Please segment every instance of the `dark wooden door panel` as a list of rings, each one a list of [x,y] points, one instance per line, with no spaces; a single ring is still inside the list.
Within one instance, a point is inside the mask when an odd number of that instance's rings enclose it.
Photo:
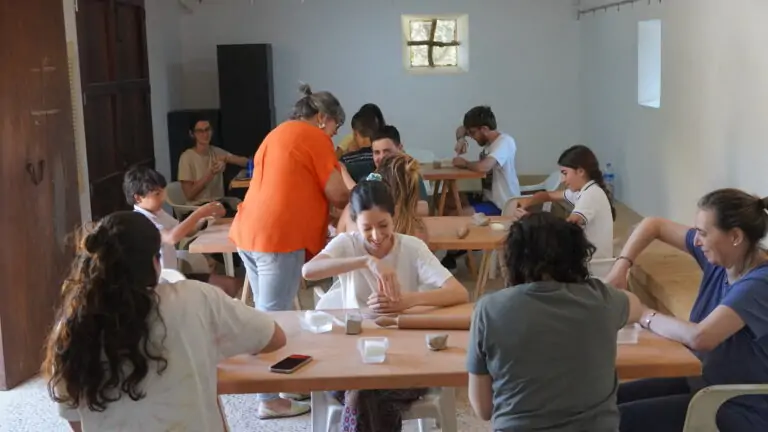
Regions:
[[[140,6],[118,2],[116,5],[117,27],[116,31],[118,43],[118,54],[117,59],[118,65],[117,72],[119,80],[148,79],[148,61],[146,47],[146,37],[144,7]]]
[[[120,97],[120,121],[122,133],[119,134],[121,154],[129,167],[138,164],[153,164],[154,158],[154,149],[152,137],[150,104],[149,95],[146,90],[136,89],[138,90],[123,92]]]
[[[94,83],[109,82],[113,76],[111,54],[109,50],[110,41],[115,37],[112,28],[113,15],[109,13],[111,9],[110,0],[92,0],[88,1],[80,1],[78,5],[78,36],[81,76],[82,85]]]
[[[118,186],[126,169],[134,164],[142,164],[154,167],[154,150],[151,115],[144,4],[143,0],[80,0],[80,11],[77,18],[85,108],[84,112],[92,213],[94,219],[124,207],[121,190]]]
[[[121,171],[113,175],[100,179],[96,182],[91,182],[90,187],[92,196],[102,197],[98,202],[92,204],[92,216],[93,220],[97,220],[117,210],[126,210],[131,208],[127,203],[122,190],[122,185],[123,177]]]
[[[53,307],[58,298],[63,274],[72,256],[63,243],[66,235],[80,220],[77,187],[77,178],[62,4],[60,0],[26,0],[22,2],[0,2],[0,39],[9,41],[0,52],[0,122],[0,194],[5,204],[0,207],[0,236],[10,246],[0,249],[0,274],[4,278],[0,288],[0,389],[11,388],[37,373],[42,359],[42,346],[53,321]]]
[[[89,172],[89,179],[91,183],[98,182],[122,168],[117,166],[118,160],[117,150],[112,144],[115,140],[115,95],[108,93],[94,94],[88,96],[84,109],[84,115],[87,120],[85,131],[87,144],[86,149]]]

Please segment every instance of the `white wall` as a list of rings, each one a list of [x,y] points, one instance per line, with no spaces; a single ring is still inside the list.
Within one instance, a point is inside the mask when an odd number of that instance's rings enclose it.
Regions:
[[[684,223],[692,222],[697,199],[706,192],[720,187],[737,187],[762,195],[768,194],[768,186],[764,174],[768,165],[768,27],[768,3],[764,0],[676,0],[650,4],[641,1],[633,6],[581,18],[582,79],[586,110],[583,130],[586,143],[596,148],[603,162],[612,161],[617,167],[618,196],[641,213],[669,217]],[[662,19],[662,89],[660,110],[637,105],[637,21],[656,18]]]
[[[184,12],[177,0],[145,0],[149,68],[151,92],[151,102],[156,169],[170,180],[170,159],[168,145],[167,112],[177,109],[181,106],[182,47],[180,36],[180,21]]]
[[[272,42],[275,97],[278,120],[285,119],[297,97],[298,81],[307,81],[317,90],[331,90],[341,101],[349,117],[365,102],[380,104],[388,122],[398,127],[407,146],[432,150],[440,157],[452,157],[455,127],[460,124],[464,113],[475,104],[491,104],[502,128],[518,140],[517,170],[522,173],[544,173],[553,170],[560,151],[580,140],[579,22],[575,20],[572,2],[560,0],[393,0],[254,0],[205,1],[193,14],[185,14],[181,20],[183,75],[183,108],[218,107],[216,44]],[[468,74],[410,76],[402,66],[401,14],[467,13],[469,17],[470,60]]]

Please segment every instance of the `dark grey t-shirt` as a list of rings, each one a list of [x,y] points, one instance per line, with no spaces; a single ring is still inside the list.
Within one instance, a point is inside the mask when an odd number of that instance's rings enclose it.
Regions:
[[[495,430],[521,432],[546,430],[550,432],[617,432],[619,424],[619,415],[616,403],[617,379],[615,367],[617,344],[617,331],[627,323],[629,306],[628,297],[623,292],[607,286],[596,278],[584,284],[567,284],[555,282],[543,282],[514,286],[483,297],[476,305],[473,316],[467,358],[468,372],[478,375],[491,375],[493,383],[493,426]]]

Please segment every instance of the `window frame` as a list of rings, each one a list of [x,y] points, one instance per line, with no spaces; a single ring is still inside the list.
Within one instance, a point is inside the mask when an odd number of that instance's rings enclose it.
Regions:
[[[401,15],[403,39],[403,66],[409,72],[418,74],[423,73],[431,74],[438,73],[463,73],[469,70],[469,61],[468,15],[452,14],[454,15]],[[434,65],[433,48],[438,47],[449,47],[454,45],[457,49],[457,66],[446,66]],[[429,41],[412,41],[410,37],[411,33],[410,21],[432,21],[433,25]],[[456,37],[454,42],[442,42],[434,41],[438,21],[456,21]],[[428,59],[430,66],[415,66],[411,64],[411,49],[415,46],[428,46]]]

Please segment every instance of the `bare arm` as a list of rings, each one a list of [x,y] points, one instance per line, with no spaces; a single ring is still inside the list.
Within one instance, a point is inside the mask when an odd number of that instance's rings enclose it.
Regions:
[[[633,324],[639,322],[647,309],[641,302],[637,296],[631,292],[627,291],[624,291],[628,298],[629,304],[629,311],[628,315],[627,324]]]
[[[495,158],[491,156],[488,156],[483,159],[478,161],[473,162],[469,162],[466,167],[467,168],[472,171],[484,173],[490,172],[493,169],[497,162]]]
[[[352,178],[344,164],[340,164],[341,168],[340,173],[341,171],[342,178],[345,184],[350,190],[354,188],[356,186],[356,182]]]
[[[477,375],[469,373],[468,393],[469,401],[476,415],[486,422],[491,419],[493,410],[492,391],[492,379],[490,375]]]
[[[344,181],[340,172],[335,169],[331,174],[324,188],[325,196],[332,205],[338,208],[343,208],[348,204],[349,200],[350,191]]]
[[[641,323],[645,323],[650,318],[648,329],[664,337],[681,343],[696,351],[705,352],[711,351],[728,338],[744,327],[745,323],[735,311],[728,306],[720,305],[715,308],[704,320],[697,324],[675,318],[670,316],[658,314],[652,317],[653,311],[647,310],[641,319]]]
[[[666,219],[658,218],[645,218],[636,228],[627,241],[621,252],[620,256],[629,259],[618,259],[614,265],[606,279],[607,282],[619,288],[626,288],[627,285],[626,278],[631,265],[643,251],[646,248],[655,240],[659,240],[684,252],[688,253],[685,242],[687,233],[690,228],[686,226]]]
[[[527,198],[524,198],[518,201],[521,208],[527,208],[549,202],[564,201],[564,196],[563,191],[540,191]]]
[[[164,244],[174,245],[183,239],[195,232],[200,221],[205,218],[211,216],[220,217],[224,215],[225,211],[222,205],[218,202],[213,202],[205,205],[196,210],[174,228],[169,230],[161,230],[161,237]]]
[[[259,353],[270,353],[282,348],[286,345],[287,339],[285,334],[282,328],[276,323],[274,325],[274,332],[271,339],[268,343]]]
[[[198,180],[194,181],[180,181],[185,196],[188,201],[192,201],[199,195],[209,182],[213,179],[216,174],[213,170],[209,170],[204,177]]]
[[[369,259],[367,256],[350,258],[332,258],[329,256],[321,253],[313,258],[303,266],[302,271],[303,278],[307,280],[314,281],[332,277],[341,274],[368,267]]]
[[[225,156],[224,160],[227,164],[231,164],[236,165],[242,167],[246,167],[248,163],[248,158],[231,154]]]
[[[450,277],[439,289],[421,292],[414,292],[402,293],[403,300],[408,308],[419,306],[427,306],[446,307],[469,302],[468,291],[455,277]]]

